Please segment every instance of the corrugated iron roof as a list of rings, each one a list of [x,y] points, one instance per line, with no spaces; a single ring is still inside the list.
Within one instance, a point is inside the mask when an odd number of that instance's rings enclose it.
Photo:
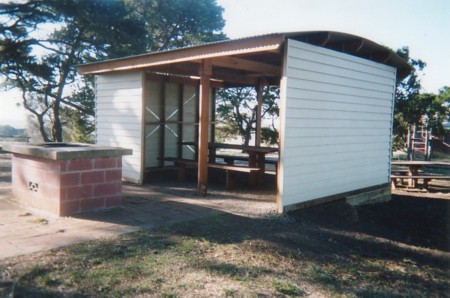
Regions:
[[[264,63],[281,64],[281,59],[266,61],[262,54],[267,53],[280,55],[286,39],[292,39],[341,52],[395,67],[397,68],[397,78],[401,79],[407,76],[411,71],[411,66],[389,48],[359,36],[340,32],[328,31],[307,31],[303,32],[294,32],[276,33],[214,42],[174,49],[137,55],[80,65],[76,68],[80,74],[95,74],[136,69],[144,69],[179,63],[194,62],[199,62],[204,59],[223,57],[235,57],[245,55],[259,55],[253,59]]]

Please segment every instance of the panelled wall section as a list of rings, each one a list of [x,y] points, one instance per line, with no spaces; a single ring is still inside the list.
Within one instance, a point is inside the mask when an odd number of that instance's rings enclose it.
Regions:
[[[145,84],[145,105],[144,107],[145,131],[144,135],[145,147],[144,151],[145,169],[160,168],[169,166],[173,166],[173,161],[165,161],[165,158],[173,158],[193,160],[197,160],[197,154],[199,107],[198,85],[194,80],[192,84],[180,83],[176,83],[162,79],[160,80],[147,80]],[[210,98],[209,131],[209,139],[211,142],[214,138],[214,111],[215,105],[214,90],[211,90]]]
[[[98,75],[96,77],[96,115],[95,119],[96,129],[96,143],[100,145],[120,147],[128,148],[133,150],[132,155],[123,157],[122,164],[122,173],[123,179],[136,183],[142,183],[141,141],[142,135],[142,107],[143,77],[142,72],[138,71],[132,72],[121,72]]]
[[[197,118],[198,120],[198,90],[197,86],[191,85],[185,85],[160,81],[147,80],[146,84],[145,107],[145,168],[152,168],[162,167],[166,165],[173,165],[173,162],[164,162],[165,157],[181,158],[194,160],[196,152],[196,143],[198,131]]]
[[[280,100],[281,117],[280,156],[280,168],[278,180],[280,212],[286,211],[308,201],[389,183],[391,134],[396,72],[395,68],[338,52],[292,40],[288,40],[281,87],[282,93]]]

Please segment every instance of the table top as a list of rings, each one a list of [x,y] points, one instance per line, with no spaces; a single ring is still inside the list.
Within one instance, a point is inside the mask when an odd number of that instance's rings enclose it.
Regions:
[[[450,162],[429,161],[428,161],[392,161],[391,163],[392,165],[405,166],[423,166],[430,165],[428,166],[439,165],[450,166]]]
[[[217,143],[210,143],[209,146],[211,148],[235,149],[239,150],[248,151],[246,152],[266,153],[277,152],[279,148],[275,147],[271,147],[253,146],[248,146],[235,144]]]

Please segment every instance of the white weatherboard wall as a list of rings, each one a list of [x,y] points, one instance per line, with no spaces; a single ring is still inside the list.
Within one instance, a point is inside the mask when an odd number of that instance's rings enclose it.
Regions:
[[[142,183],[141,145],[142,133],[142,103],[143,81],[141,72],[136,71],[134,72],[123,72],[98,75],[96,79],[96,144],[102,145],[129,148],[133,150],[133,154],[129,156],[124,156],[122,160],[122,174],[124,179],[137,183]]]
[[[280,168],[278,181],[279,193],[279,212],[291,209],[296,205],[312,200],[384,184],[389,183],[392,116],[396,72],[395,68],[338,52],[288,39],[281,91],[280,105],[281,111]]]

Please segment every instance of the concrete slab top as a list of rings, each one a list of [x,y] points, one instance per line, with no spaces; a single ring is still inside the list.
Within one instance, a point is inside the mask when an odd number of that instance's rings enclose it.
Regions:
[[[48,143],[32,144],[28,143],[24,144],[23,143],[17,144],[11,143],[3,145],[3,150],[13,153],[37,157],[46,159],[57,160],[84,159],[91,158],[110,157],[114,157],[132,154],[133,150],[119,147],[111,147],[80,143]]]

